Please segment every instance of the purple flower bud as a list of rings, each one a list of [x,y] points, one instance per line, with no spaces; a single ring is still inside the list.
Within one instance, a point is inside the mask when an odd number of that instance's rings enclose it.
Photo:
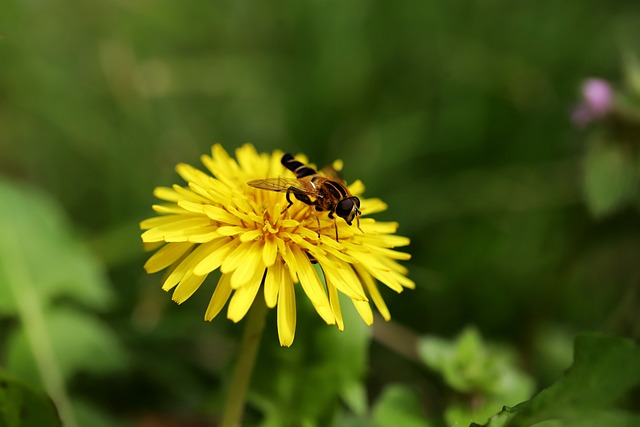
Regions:
[[[572,110],[571,121],[578,127],[583,128],[588,124],[595,120],[602,118],[608,114],[613,109],[613,91],[610,84],[605,80],[597,78],[590,78],[585,81],[582,87],[582,101]]]
[[[594,118],[599,118],[605,116],[610,111],[613,104],[613,92],[611,86],[606,80],[594,78],[592,78],[585,81],[583,85],[582,92],[584,102],[589,110],[590,110]]]

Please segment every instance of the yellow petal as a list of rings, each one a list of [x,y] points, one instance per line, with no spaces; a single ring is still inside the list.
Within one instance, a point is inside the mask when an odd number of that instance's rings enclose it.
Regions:
[[[159,242],[143,242],[143,248],[144,252],[149,252],[160,248],[165,245],[165,242],[161,241],[157,241]]]
[[[280,239],[276,237],[276,244],[281,255],[288,269],[291,279],[294,283],[298,283],[298,278],[296,273],[297,267],[296,260],[292,252],[284,242]]]
[[[254,241],[261,237],[263,235],[263,231],[260,229],[253,229],[255,230],[246,231],[242,234],[240,236],[240,240],[241,242]]]
[[[415,284],[412,280],[405,276],[396,272],[391,272],[391,274],[395,277],[396,281],[402,285],[404,287],[410,289],[415,289]]]
[[[242,234],[246,232],[246,228],[242,226],[222,226],[218,228],[218,232],[222,235],[229,236],[234,236]]]
[[[348,254],[343,252],[344,248],[341,244],[339,251],[335,248],[328,245],[322,245],[323,249],[328,253],[334,257],[342,261],[351,264],[359,263],[356,259]],[[334,241],[323,236],[323,242],[324,244],[327,240]]]
[[[410,244],[410,239],[406,237],[389,234],[368,234],[364,233],[366,234],[361,235],[361,239],[365,242],[372,245],[377,246],[391,248],[397,247],[406,246]]]
[[[411,280],[405,276],[394,271],[385,271],[377,269],[373,269],[366,265],[362,266],[374,277],[378,280],[386,285],[390,288],[399,293],[401,293],[404,288],[415,289],[415,283]]]
[[[195,168],[190,165],[183,163],[179,163],[175,169],[178,174],[186,181],[184,182],[195,183],[201,186],[206,186],[211,178],[210,176],[199,170]]]
[[[254,276],[256,268],[264,273],[265,265],[261,262],[262,254],[262,250],[263,242],[259,241],[258,242],[254,242],[244,256],[243,265],[234,270],[231,279],[231,286],[233,289],[237,289],[245,285]]]
[[[390,313],[384,301],[374,280],[371,276],[365,269],[360,266],[354,266],[354,268],[361,280],[374,303],[377,309],[385,320],[388,321],[391,319]]]
[[[277,322],[279,339],[281,346],[289,347],[292,343],[294,339],[296,327],[296,303],[294,286],[289,276],[283,275],[284,279],[280,284],[280,289],[278,295]]]
[[[365,243],[363,246],[369,251],[383,256],[384,257],[393,259],[406,261],[411,259],[411,255],[408,253],[402,252],[387,248],[369,244]]]
[[[402,285],[396,281],[394,276],[393,278],[392,272],[369,268],[368,266],[365,266],[365,269],[375,278],[379,281],[383,283],[390,288],[398,293],[403,291]]]
[[[206,227],[210,225],[210,220],[205,217],[198,216],[198,217],[179,218],[175,218],[171,221],[165,221],[165,223],[161,225],[153,227],[142,234],[143,241],[150,241],[167,240],[167,238],[175,238],[179,236],[184,236],[186,241],[187,237],[192,234],[197,234],[202,228],[206,231],[209,231]],[[143,221],[145,228],[149,224],[151,220]],[[177,217],[182,217],[178,215]]]
[[[205,313],[205,320],[209,321],[213,320],[222,309],[226,303],[228,299],[231,294],[232,290],[230,286],[230,275],[222,275],[219,280],[217,285],[211,298],[208,306]]]
[[[388,257],[382,256],[375,254],[378,258],[381,263],[390,271],[394,271],[403,275],[408,275],[408,269],[403,265]]]
[[[187,241],[194,243],[204,243],[222,237],[217,231],[217,226],[210,226],[208,227],[203,227],[196,230],[193,230],[191,234],[187,236]],[[167,237],[167,241],[172,241],[173,237]]]
[[[364,320],[365,324],[369,326],[373,324],[373,313],[370,306],[368,302],[365,301],[351,300],[363,320]]]
[[[168,226],[177,222],[184,220],[188,220],[199,217],[189,214],[182,215],[164,215],[146,219],[140,222],[140,228],[143,230],[148,230],[157,227]]]
[[[357,260],[359,264],[366,265],[368,269],[374,269],[382,271],[391,271],[391,269],[381,261],[380,257],[361,250],[350,250],[349,253],[353,258]]]
[[[277,246],[274,238],[270,236],[266,236],[264,243],[263,256],[263,261],[266,266],[269,267],[275,263],[277,252]]]
[[[212,198],[210,194],[208,185],[204,186],[199,185],[193,182],[189,182],[188,186],[191,191],[207,202],[203,203],[211,204],[209,203],[215,203],[215,199]]]
[[[347,187],[352,194],[357,195],[361,194],[364,192],[365,188],[364,184],[359,180],[357,180]]]
[[[177,202],[180,198],[174,189],[167,187],[156,187],[153,192],[154,196],[159,199],[171,202]]]
[[[220,268],[221,272],[225,274],[233,271],[240,266],[244,264],[245,257],[248,252],[251,248],[253,244],[252,242],[245,242],[237,246],[231,253],[227,255],[222,264]]]
[[[193,270],[194,274],[202,276],[208,274],[221,266],[227,254],[238,246],[237,241],[227,238],[222,238],[218,240],[219,244],[210,247],[210,252],[199,263],[195,265]]]
[[[334,315],[336,320],[336,323],[338,330],[343,331],[344,329],[344,323],[341,310],[338,293],[336,287],[332,285],[331,281],[328,278],[326,281],[329,297],[330,304]]]
[[[204,197],[199,195],[190,189],[182,187],[178,185],[174,184],[172,187],[174,191],[178,194],[179,200],[185,200],[190,201],[195,203],[208,204],[212,202],[208,197]]]
[[[232,187],[225,183],[221,181],[217,180],[211,180],[208,184],[206,188],[206,193],[208,198],[212,200],[218,201],[218,205],[225,207],[228,201],[234,197],[234,192]]]
[[[360,300],[367,301],[367,298],[361,283],[349,264],[344,263],[336,267],[321,265],[326,278],[339,290],[350,298]]]
[[[285,168],[281,163],[281,159],[284,153],[279,150],[274,150],[269,161],[269,173],[266,177],[274,177],[281,176],[288,172]]]
[[[182,208],[175,204],[153,204],[152,209],[156,212],[162,214],[189,214],[190,212]]]
[[[220,180],[231,185],[237,185],[236,179],[241,172],[237,164],[219,144],[215,144],[212,148],[212,156],[202,156],[201,159],[202,163]]]
[[[189,242],[183,242],[181,243],[167,243],[148,259],[144,266],[144,268],[148,274],[157,272],[171,265],[181,257],[195,245]]]
[[[267,177],[269,163],[267,155],[259,155],[251,144],[245,144],[236,150],[236,158],[240,168],[246,171],[250,171],[260,177]]]
[[[264,268],[261,270],[252,266],[254,275],[245,285],[235,291],[230,301],[226,317],[236,323],[244,317],[253,303],[262,282],[262,279],[264,275]]]
[[[321,283],[307,256],[295,245],[291,245],[290,248],[296,263],[296,271],[300,280],[301,285],[318,313],[327,324],[335,324],[335,319],[329,303],[328,298],[324,291]]]
[[[265,283],[264,295],[266,304],[269,308],[274,308],[277,302],[279,289],[284,279],[284,274],[283,263],[281,259],[278,259],[275,263],[268,268]]]
[[[206,278],[206,276],[197,276],[192,273],[188,273],[180,282],[175,289],[173,294],[172,299],[179,304],[183,303],[185,301],[199,288],[202,283]]]
[[[168,291],[174,287],[185,277],[189,274],[192,274],[194,267],[212,251],[216,248],[219,242],[211,242],[202,244],[197,247],[185,258],[177,265],[174,264],[175,268],[173,270],[164,281],[162,289]]]
[[[228,211],[221,207],[210,205],[205,205],[203,210],[206,215],[213,220],[223,224],[234,225],[241,225],[240,219],[235,216],[230,214]]]
[[[368,215],[384,211],[387,209],[387,204],[376,198],[371,199],[363,199],[361,202],[361,210],[363,215]]]
[[[190,201],[184,200],[179,200],[178,202],[178,206],[184,210],[188,211],[190,213],[204,214],[204,209],[206,206],[210,206],[211,205],[206,205],[199,203],[195,203]]]

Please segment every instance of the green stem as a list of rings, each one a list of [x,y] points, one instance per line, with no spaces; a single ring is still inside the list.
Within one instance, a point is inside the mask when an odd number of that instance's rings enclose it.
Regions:
[[[267,308],[261,291],[259,292],[249,312],[247,321],[243,335],[241,344],[238,350],[238,357],[232,378],[230,387],[225,405],[220,427],[239,427],[241,421],[247,393],[250,382],[266,320]]]

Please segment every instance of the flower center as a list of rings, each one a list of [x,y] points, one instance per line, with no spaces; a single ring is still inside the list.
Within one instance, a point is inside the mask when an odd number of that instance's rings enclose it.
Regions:
[[[263,228],[262,228],[265,233],[273,234],[277,234],[279,231],[279,226],[278,228],[274,228],[271,224],[269,220],[265,218]]]

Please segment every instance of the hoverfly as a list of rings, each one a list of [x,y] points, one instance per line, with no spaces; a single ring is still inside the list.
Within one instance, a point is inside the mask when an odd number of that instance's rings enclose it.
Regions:
[[[293,203],[291,199],[292,194],[298,200],[310,206],[314,206],[316,211],[329,211],[328,217],[333,220],[336,234],[336,241],[339,241],[335,215],[342,218],[351,226],[355,217],[360,230],[359,217],[361,215],[359,198],[351,194],[341,179],[337,176],[329,178],[321,175],[314,169],[295,159],[293,155],[286,153],[281,160],[281,164],[291,171],[296,175],[296,179],[284,178],[272,178],[249,181],[248,185],[260,189],[278,192],[285,192],[288,205],[282,212],[286,211]],[[316,215],[318,226],[318,237],[320,237],[320,222]]]

